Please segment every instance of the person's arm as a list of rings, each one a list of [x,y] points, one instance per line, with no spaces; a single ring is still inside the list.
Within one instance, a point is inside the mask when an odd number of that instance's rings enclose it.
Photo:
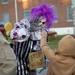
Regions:
[[[56,58],[55,53],[48,45],[46,41],[47,35],[48,34],[44,31],[43,30],[41,39],[40,44],[41,48],[47,58],[54,61]]]

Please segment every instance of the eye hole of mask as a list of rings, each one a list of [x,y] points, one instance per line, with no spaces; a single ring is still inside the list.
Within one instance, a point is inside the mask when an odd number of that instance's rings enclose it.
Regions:
[[[47,22],[42,22],[42,24],[45,24]]]

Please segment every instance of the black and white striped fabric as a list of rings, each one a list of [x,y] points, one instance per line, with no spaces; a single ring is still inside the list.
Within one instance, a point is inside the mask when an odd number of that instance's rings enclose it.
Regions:
[[[30,42],[31,42],[29,38],[27,41],[20,42],[16,42],[15,40],[14,45],[14,47],[13,48],[16,56],[17,62],[17,75],[36,75],[36,72],[34,71],[30,71],[29,68],[28,64],[29,66],[28,57],[30,50]],[[32,74],[33,73],[35,74]]]
[[[30,44],[31,42],[31,50],[30,48],[31,51],[29,52],[36,52],[41,50],[40,45],[40,41],[38,40],[31,40]]]
[[[14,43],[14,47],[13,45],[14,52],[16,56],[17,62],[17,75],[36,75],[36,70],[32,70],[34,71],[29,70],[29,62],[28,57],[30,52],[36,52],[41,50],[40,45],[40,40],[33,40],[30,38],[26,41],[21,42],[15,41]],[[48,42],[48,39],[47,40]]]

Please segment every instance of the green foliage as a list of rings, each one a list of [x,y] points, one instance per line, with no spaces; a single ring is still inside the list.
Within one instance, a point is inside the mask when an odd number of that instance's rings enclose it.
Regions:
[[[63,36],[66,36],[64,35],[59,35],[55,37],[54,36],[52,37],[48,36],[48,40],[50,48],[54,49],[53,50],[58,48],[58,43]]]

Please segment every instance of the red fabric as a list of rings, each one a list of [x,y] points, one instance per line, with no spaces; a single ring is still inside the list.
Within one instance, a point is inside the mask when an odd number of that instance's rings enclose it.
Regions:
[[[0,27],[0,31],[4,34],[2,35],[5,35],[5,28],[4,27]]]
[[[53,36],[57,34],[57,32],[49,32],[48,34],[51,36]]]
[[[5,31],[4,27],[0,27],[0,31]]]

